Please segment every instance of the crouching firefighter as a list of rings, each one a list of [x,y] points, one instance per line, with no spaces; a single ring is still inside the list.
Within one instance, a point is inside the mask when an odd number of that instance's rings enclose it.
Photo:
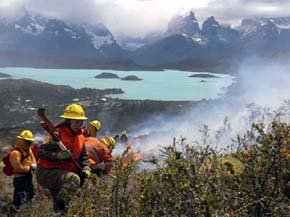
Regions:
[[[14,191],[13,197],[13,201],[11,207],[10,207],[8,216],[15,216],[21,204],[31,201],[34,195],[34,188],[32,178],[33,178],[32,174],[32,170],[36,168],[36,164],[35,159],[31,150],[31,146],[34,140],[32,132],[28,130],[23,130],[17,138],[17,144],[3,159],[4,164],[6,160],[4,158],[7,158],[7,163],[3,169],[4,173],[8,175],[14,175],[13,181]]]
[[[100,130],[101,126],[101,122],[97,120],[94,120],[90,122],[87,126],[82,129],[85,137],[97,137],[97,135]]]
[[[50,134],[45,138],[44,143],[40,148],[38,152],[38,156],[39,158],[36,173],[38,183],[49,190],[53,199],[53,208],[55,212],[59,212],[62,214],[66,214],[68,205],[74,194],[79,188],[83,180],[82,179],[90,176],[89,159],[85,146],[85,138],[81,130],[83,122],[87,118],[82,107],[76,104],[72,104],[67,106],[64,112],[61,116],[65,120],[53,128],[56,130],[53,133],[45,128],[45,124],[43,126]],[[51,124],[44,115],[39,113],[40,117],[42,117],[42,123],[47,121],[50,129],[52,124]]]
[[[112,154],[111,156],[112,150],[113,150],[116,143],[114,138],[112,137],[105,136],[100,140],[94,137],[87,137],[86,140],[86,148],[89,154],[89,162],[92,173],[95,173],[97,176],[102,177],[103,175],[107,175],[111,172],[112,164]]]

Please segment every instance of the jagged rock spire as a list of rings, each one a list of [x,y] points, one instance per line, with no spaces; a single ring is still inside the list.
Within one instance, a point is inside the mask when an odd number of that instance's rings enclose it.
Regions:
[[[193,10],[191,10],[189,16],[191,18],[196,20],[195,15]]]
[[[200,30],[199,25],[197,21],[193,11],[191,10],[187,16],[178,16],[172,19],[171,21],[168,25],[168,29],[166,33],[167,35],[178,34],[184,34],[190,37],[194,37],[196,38],[200,37]]]

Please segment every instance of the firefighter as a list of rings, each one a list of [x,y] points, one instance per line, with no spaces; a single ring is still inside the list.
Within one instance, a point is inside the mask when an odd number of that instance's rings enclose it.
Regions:
[[[41,145],[38,154],[39,158],[36,173],[38,183],[49,190],[53,199],[53,207],[54,211],[65,215],[71,197],[81,185],[82,177],[90,177],[89,158],[85,146],[85,139],[82,130],[83,121],[87,119],[83,109],[79,104],[72,104],[67,106],[64,112],[60,117],[65,119],[55,127],[59,135],[60,139],[66,148],[65,150],[60,149],[59,145],[55,142],[52,139],[48,134],[45,139],[45,144]]]
[[[124,144],[128,145],[128,136],[126,131],[122,131],[120,138],[120,142]]]
[[[113,138],[115,137],[108,136],[104,136],[101,140],[107,147],[110,151],[111,153],[115,147],[116,143],[115,139]]]
[[[23,130],[17,137],[17,143],[15,147],[11,151],[9,155],[9,160],[14,174],[13,183],[14,188],[13,201],[9,211],[9,216],[15,216],[21,204],[31,201],[34,195],[34,188],[32,179],[33,177],[32,170],[36,168],[36,161],[33,154],[31,150],[31,146],[34,140],[33,133],[28,130]]]
[[[91,136],[92,137],[97,137],[97,135],[100,130],[101,126],[101,122],[98,120],[93,120],[95,121],[91,121],[88,125],[88,126],[83,129],[84,133],[85,136],[87,137]]]
[[[111,153],[115,146],[116,142],[113,137],[104,136],[101,140],[98,139],[94,137],[87,137],[86,140],[86,148],[89,154],[90,161],[89,159],[91,171],[96,174],[100,177],[104,175],[106,175],[110,173],[112,166],[112,157]]]

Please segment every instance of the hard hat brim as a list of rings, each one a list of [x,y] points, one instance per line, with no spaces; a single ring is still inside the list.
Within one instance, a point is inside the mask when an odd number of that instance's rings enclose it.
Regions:
[[[84,116],[85,117],[73,117],[64,115],[60,115],[62,116],[58,116],[65,119],[76,120],[87,120],[88,118]]]
[[[34,141],[34,139],[30,139],[21,137],[22,136],[17,136],[17,138],[30,141]]]

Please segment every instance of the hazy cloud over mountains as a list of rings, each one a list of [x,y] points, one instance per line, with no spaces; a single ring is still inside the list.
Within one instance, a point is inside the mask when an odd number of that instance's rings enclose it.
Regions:
[[[290,0],[196,0],[48,0],[0,0],[0,16],[7,17],[14,17],[24,12],[25,10],[32,11],[45,15],[70,20],[74,22],[102,22],[110,29],[113,34],[123,34],[135,36],[137,35],[141,36],[153,31],[163,31],[167,28],[167,24],[174,15],[179,14],[186,13],[191,9],[194,11],[199,22],[203,21],[210,16],[215,16],[221,23],[238,25],[243,18],[248,18],[265,16],[267,17],[290,16],[289,7],[290,9]]]

